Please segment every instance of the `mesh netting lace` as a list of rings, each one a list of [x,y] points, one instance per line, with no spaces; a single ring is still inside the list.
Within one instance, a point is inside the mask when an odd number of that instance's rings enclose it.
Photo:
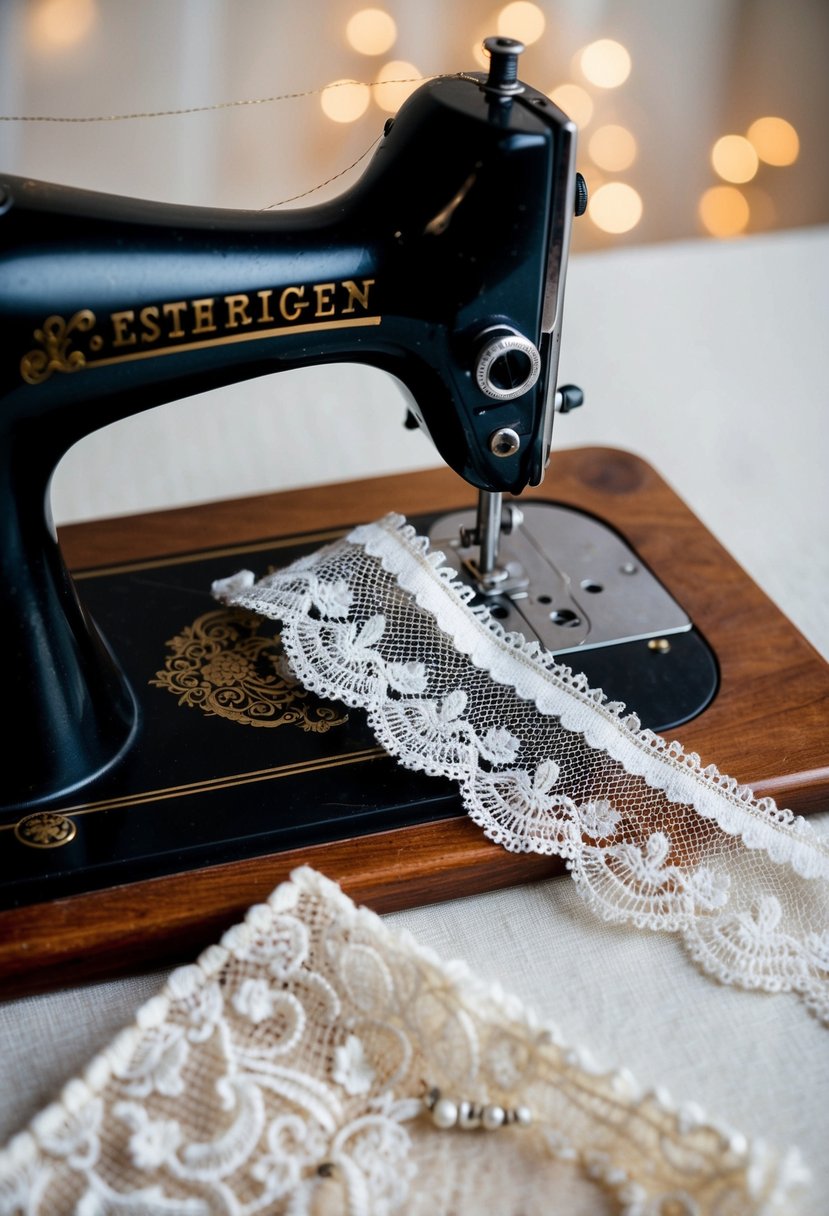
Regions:
[[[462,964],[445,964],[350,901],[330,881],[304,868],[197,960],[173,973],[164,989],[61,1096],[0,1152],[0,1213],[93,1216],[382,1216],[475,1210],[526,1216],[620,1213],[626,1216],[783,1216],[805,1177],[796,1152],[783,1156],[711,1120],[696,1106],[675,1107],[662,1091],[643,1091],[628,1073],[598,1071],[584,1053],[567,1048],[516,1001],[478,982]],[[296,675],[316,693],[365,708],[379,740],[403,765],[456,780],[471,817],[506,848],[563,855],[587,903],[603,918],[680,933],[704,970],[743,987],[798,991],[817,1015],[829,1021],[828,849],[805,824],[651,733],[536,647],[505,633],[401,517],[388,517],[260,582],[247,572],[216,586],[218,597],[281,621],[284,647]]]
[[[457,782],[470,817],[507,850],[562,855],[588,905],[602,918],[681,934],[692,957],[711,976],[746,988],[798,992],[818,1017],[829,1022],[829,849],[805,821],[763,799],[650,731],[538,646],[504,630],[485,607],[471,606],[472,593],[400,516],[389,516],[257,583],[248,571],[215,585],[215,594],[224,601],[281,621],[284,650],[298,680],[317,694],[363,708],[380,743],[405,766]]]
[[[783,1157],[710,1119],[695,1105],[675,1107],[662,1091],[644,1091],[626,1071],[600,1072],[582,1052],[568,1049],[515,1000],[478,982],[461,964],[443,964],[404,934],[393,934],[374,914],[354,906],[328,879],[303,868],[198,959],[173,973],[164,990],[139,1010],[136,1020],[0,1153],[0,1213],[45,1216],[381,1216],[419,1216],[477,1210],[511,1216],[595,1216],[610,1212],[631,1216],[782,1216],[805,1177],[796,1152]],[[435,1117],[434,1089],[451,1108],[497,1111],[489,1130]],[[523,1110],[520,1123],[507,1113]]]

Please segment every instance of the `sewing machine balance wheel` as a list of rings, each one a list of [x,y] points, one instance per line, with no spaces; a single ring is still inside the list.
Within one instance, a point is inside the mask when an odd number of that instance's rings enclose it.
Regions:
[[[278,633],[259,618],[215,603],[209,587],[243,565],[265,573],[392,509],[406,514],[504,628],[530,637],[658,731],[681,729],[683,744],[800,812],[820,806],[828,778],[809,707],[829,695],[825,665],[650,467],[629,454],[596,448],[551,454],[554,417],[581,404],[580,389],[556,384],[571,222],[586,207],[585,185],[576,173],[576,127],[549,99],[518,79],[519,43],[490,39],[491,71],[427,80],[403,105],[359,180],[335,201],[284,213],[225,212],[123,199],[8,176],[0,177],[2,472],[2,626],[15,690],[0,820],[0,969],[5,991],[23,990],[191,952],[306,860],[345,884],[353,898],[384,908],[480,890],[556,870],[556,859],[508,854],[479,835],[449,782],[405,772],[378,746],[363,713],[314,698],[285,668]],[[362,361],[395,375],[411,393],[411,418],[431,439],[448,469],[66,527],[57,540],[48,507],[50,478],[64,451],[91,430],[171,400],[274,371],[341,361]],[[752,641],[774,635],[776,651]]]

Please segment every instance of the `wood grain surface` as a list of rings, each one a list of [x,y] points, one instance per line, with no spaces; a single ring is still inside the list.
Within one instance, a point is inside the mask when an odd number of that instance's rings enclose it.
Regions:
[[[647,463],[614,448],[558,451],[543,486],[526,494],[587,509],[614,525],[671,591],[715,651],[721,668],[721,687],[714,701],[699,717],[674,732],[688,751],[802,814],[825,808],[829,791],[829,666]],[[352,898],[381,911],[428,903],[549,875],[563,868],[557,859],[513,855],[492,844],[467,820],[450,820],[188,872],[0,913],[0,995],[9,996],[186,958],[212,941],[300,863],[313,865],[340,883]],[[69,566],[77,570],[367,521],[394,509],[408,515],[473,506],[474,493],[450,471],[442,470],[287,492],[68,526],[60,534]]]

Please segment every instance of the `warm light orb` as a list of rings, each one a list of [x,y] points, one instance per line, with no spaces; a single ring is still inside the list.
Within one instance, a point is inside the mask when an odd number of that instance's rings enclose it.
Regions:
[[[637,155],[637,143],[632,133],[625,127],[615,124],[608,124],[597,129],[591,136],[588,146],[589,155],[597,166],[610,172],[624,171],[632,165]]]
[[[371,94],[368,85],[352,80],[341,80],[330,83],[321,93],[320,102],[323,111],[328,118],[339,123],[350,123],[360,118],[368,108]]]
[[[748,203],[742,192],[733,186],[715,186],[704,192],[699,203],[699,217],[704,228],[713,236],[723,238],[739,235],[746,229],[751,214]]]
[[[632,230],[640,221],[643,210],[642,199],[636,190],[625,183],[617,182],[608,182],[593,192],[588,203],[588,213],[594,224],[602,231],[613,234],[621,234]]]
[[[758,156],[752,144],[745,137],[737,135],[726,135],[717,140],[712,150],[711,157],[712,164],[717,174],[727,182],[736,183],[744,183],[750,181],[756,174],[758,167]]]
[[[548,94],[549,98],[580,128],[587,126],[592,118],[595,103],[585,89],[578,85],[570,83],[566,83],[556,88]]]
[[[497,20],[497,34],[517,39],[529,45],[539,40],[544,32],[546,21],[545,15],[539,6],[526,0],[516,0],[508,4],[499,12]]]
[[[397,35],[397,28],[393,17],[382,9],[368,8],[356,12],[349,20],[346,26],[346,40],[353,49],[365,55],[377,55],[386,53],[395,42]]]
[[[35,44],[41,47],[56,50],[68,49],[82,41],[90,31],[96,19],[96,9],[95,0],[42,0],[34,9],[32,16],[32,33]]]
[[[750,125],[748,132],[748,139],[753,146],[760,160],[772,166],[786,166],[795,162],[799,153],[799,138],[795,127],[783,118],[772,116],[767,116],[758,119]]]
[[[405,61],[390,61],[383,66],[377,75],[374,87],[374,98],[380,108],[391,113],[396,113],[405,101],[417,88],[423,79],[421,71],[412,63]]]
[[[590,44],[581,51],[579,58],[579,65],[586,79],[596,86],[607,89],[618,87],[626,81],[631,71],[631,58],[626,48],[617,41],[610,39],[601,39]]]

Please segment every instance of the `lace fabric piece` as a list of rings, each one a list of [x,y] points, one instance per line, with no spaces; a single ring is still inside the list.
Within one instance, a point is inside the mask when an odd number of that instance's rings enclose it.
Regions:
[[[247,570],[213,586],[217,598],[281,621],[284,651],[299,681],[319,695],[365,709],[376,738],[403,766],[456,781],[469,815],[490,838],[510,850],[562,855],[588,906],[603,919],[681,934],[692,959],[716,979],[751,989],[797,992],[818,1017],[829,1023],[829,848],[805,821],[726,777],[675,742],[666,742],[539,647],[505,631],[484,606],[472,606],[473,593],[401,516],[390,515],[258,582]]]
[[[568,1049],[514,999],[477,981],[462,964],[446,964],[353,903],[329,880],[306,868],[297,872],[196,962],[173,972],[164,990],[140,1009],[135,1021],[0,1154],[0,1213],[45,1216],[253,1216],[257,1214],[383,1216],[480,1209],[524,1216],[616,1212],[634,1216],[723,1216],[786,1212],[805,1175],[796,1153],[783,1156],[726,1128],[691,1106],[676,1108],[662,1092],[643,1092],[627,1072],[600,1072],[583,1053]],[[533,1114],[530,1126],[502,1125],[495,1131],[436,1128],[421,1097],[433,1085],[444,1094],[510,1109],[522,1104]]]

